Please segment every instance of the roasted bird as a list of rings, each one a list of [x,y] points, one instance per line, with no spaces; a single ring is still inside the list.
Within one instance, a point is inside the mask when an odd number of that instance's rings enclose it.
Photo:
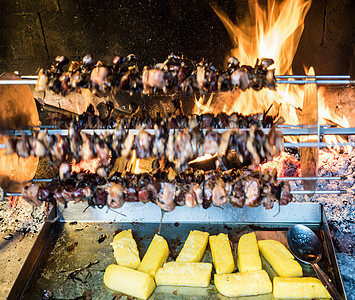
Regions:
[[[237,58],[231,57],[228,61],[228,67],[226,71],[217,70],[212,64],[203,60],[197,63],[187,59],[180,54],[172,53],[163,63],[159,63],[152,66],[146,66],[139,72],[137,56],[131,54],[126,57],[115,57],[110,65],[106,65],[101,61],[94,62],[92,55],[87,55],[80,61],[71,61],[63,56],[58,56],[49,70],[39,70],[36,91],[45,91],[47,87],[51,90],[64,96],[71,92],[75,92],[81,89],[88,88],[95,94],[112,94],[122,91],[132,94],[136,92],[147,94],[160,92],[165,93],[175,93],[179,92],[192,93],[199,93],[219,91],[228,91],[238,88],[244,91],[249,88],[259,90],[265,87],[275,90],[276,82],[273,69],[268,68],[275,62],[271,59],[265,58],[256,61],[255,67],[240,64]]]
[[[63,136],[59,134],[51,135],[41,131],[34,132],[31,136],[24,135],[19,138],[15,137],[9,137],[5,144],[7,154],[17,153],[21,157],[37,156],[42,157],[47,155],[59,162],[65,162],[69,160],[86,161],[96,158],[100,158],[100,165],[105,168],[114,165],[116,159],[120,157],[129,158],[134,148],[137,158],[155,157],[159,158],[166,157],[168,161],[174,163],[178,171],[184,171],[188,166],[188,162],[207,153],[213,155],[218,154],[221,158],[219,162],[221,168],[225,168],[226,162],[225,158],[233,154],[235,166],[239,168],[252,165],[257,165],[266,160],[270,160],[275,156],[279,155],[283,149],[283,137],[281,132],[272,127],[267,135],[260,128],[253,126],[247,131],[236,128],[225,131],[221,134],[212,129],[202,130],[196,127],[191,130],[187,128],[180,130],[168,130],[164,122],[155,125],[154,135],[142,129],[135,135],[129,130],[124,129],[122,125],[117,126],[113,134],[90,135],[82,131],[76,130],[72,126],[68,131],[68,136]]]
[[[273,172],[265,171],[254,171],[246,169],[238,170],[233,169],[225,172],[217,170],[205,172],[200,170],[194,171],[190,169],[184,172],[177,173],[173,178],[169,178],[168,172],[160,171],[153,174],[144,173],[140,174],[127,173],[123,174],[116,174],[108,180],[95,174],[83,173],[74,173],[64,180],[57,178],[52,180],[48,187],[40,187],[36,184],[32,184],[23,188],[22,196],[26,201],[35,206],[39,206],[43,202],[50,202],[57,201],[65,204],[70,201],[87,201],[88,205],[101,208],[106,205],[112,208],[119,208],[126,202],[141,202],[146,203],[150,201],[156,203],[163,211],[172,211],[177,206],[185,205],[189,207],[201,206],[206,209],[212,205],[219,206],[229,202],[234,206],[241,208],[245,205],[249,207],[256,207],[262,205],[267,209],[271,209],[276,201],[281,205],[285,205],[292,201],[289,183],[285,181],[277,182],[275,169]]]

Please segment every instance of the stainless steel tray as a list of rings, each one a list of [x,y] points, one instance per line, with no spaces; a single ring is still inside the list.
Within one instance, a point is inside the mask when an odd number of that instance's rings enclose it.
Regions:
[[[28,258],[24,266],[25,272],[21,272],[10,294],[9,299],[41,299],[42,290],[47,289],[54,293],[54,299],[74,299],[80,296],[85,292],[91,292],[94,299],[119,299],[122,295],[106,288],[102,281],[105,268],[114,261],[111,243],[114,235],[119,231],[131,228],[138,245],[141,256],[143,256],[153,236],[158,231],[161,214],[160,209],[153,204],[127,203],[118,213],[107,209],[89,208],[83,213],[85,206],[81,204],[73,204],[62,213],[61,222],[53,223],[48,222],[41,233],[32,250],[39,253]],[[235,250],[240,236],[246,232],[255,231],[258,239],[275,239],[287,245],[286,236],[288,228],[294,224],[305,224],[312,228],[322,241],[325,252],[320,264],[335,283],[342,296],[346,299],[342,282],[323,208],[320,204],[312,203],[291,203],[281,208],[280,213],[276,215],[278,207],[268,211],[263,208],[248,208],[238,209],[228,205],[222,208],[214,207],[209,209],[180,207],[171,212],[164,215],[161,231],[161,235],[167,239],[171,253],[169,259],[175,259],[189,233],[193,229],[207,231],[211,234],[228,233]],[[212,284],[207,288],[161,286],[157,287],[150,299],[230,299],[219,294]],[[246,297],[239,297],[235,299],[272,299],[272,294],[258,296]],[[313,270],[308,265],[302,265],[305,276],[315,276]],[[264,259],[264,266],[272,279],[275,273]],[[203,261],[211,261],[211,255],[208,248],[204,254]]]

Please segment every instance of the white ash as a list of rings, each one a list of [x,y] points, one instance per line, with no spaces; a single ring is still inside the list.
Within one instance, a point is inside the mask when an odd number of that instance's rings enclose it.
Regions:
[[[353,257],[345,253],[337,253],[337,259],[341,273],[345,291],[346,291],[347,296],[348,300],[355,300],[355,280],[354,273],[355,257]]]
[[[317,184],[317,190],[333,190],[337,191],[341,190],[345,190],[347,194],[318,194],[310,198],[306,196],[295,196],[295,201],[309,201],[322,203],[324,207],[327,216],[327,220],[336,223],[338,230],[344,233],[354,234],[355,230],[355,208],[354,204],[355,196],[355,151],[354,149],[349,153],[345,153],[341,154],[332,150],[321,150],[319,156],[319,166],[318,175],[326,177],[335,176],[343,176],[347,178],[343,180],[319,180]],[[301,181],[296,181],[294,182],[290,182],[293,190],[301,190],[303,189]]]
[[[10,207],[8,200],[0,201],[0,232],[4,233],[11,232],[36,233],[40,231],[44,223],[46,210],[44,205],[38,207],[34,207],[29,204],[25,201],[19,198],[17,203],[14,207]]]

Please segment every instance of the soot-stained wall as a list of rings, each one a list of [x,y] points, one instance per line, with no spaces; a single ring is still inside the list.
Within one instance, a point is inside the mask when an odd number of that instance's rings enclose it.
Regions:
[[[207,0],[170,0],[166,1],[152,0],[101,1],[93,0],[84,1],[54,0],[22,1],[0,0],[0,72],[19,70],[23,74],[34,74],[39,67],[48,67],[56,55],[64,55],[72,59],[91,53],[108,63],[114,55],[127,55],[134,52],[143,63],[154,63],[154,61],[163,61],[170,52],[179,51],[189,58],[197,60],[203,57],[212,62],[218,67],[223,67],[227,53],[233,46],[226,30]],[[354,26],[355,0],[314,0],[305,22],[305,29],[294,62],[294,70],[296,74],[303,74],[303,66],[314,66],[318,74],[347,74],[354,55],[355,33]],[[233,20],[248,17],[248,0],[243,0],[214,1]]]

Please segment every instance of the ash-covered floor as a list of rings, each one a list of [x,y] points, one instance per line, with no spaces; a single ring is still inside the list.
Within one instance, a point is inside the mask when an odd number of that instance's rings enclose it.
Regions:
[[[0,263],[1,267],[0,278],[0,299],[6,299],[32,247],[45,220],[45,207],[33,207],[23,200],[20,200],[15,207],[9,207],[10,203],[6,201],[0,201]]]

